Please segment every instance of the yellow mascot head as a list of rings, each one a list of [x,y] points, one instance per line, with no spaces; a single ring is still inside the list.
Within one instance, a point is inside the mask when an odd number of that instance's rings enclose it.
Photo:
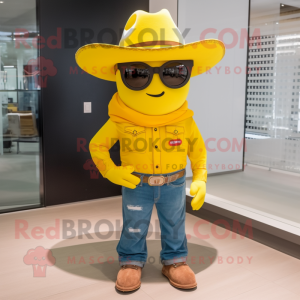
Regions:
[[[182,35],[172,19],[168,10],[164,9],[156,13],[148,13],[144,11],[137,11],[132,14],[126,24],[119,46],[96,43],[83,46],[77,52],[75,57],[78,65],[88,73],[102,79],[116,82],[119,96],[126,106],[145,115],[164,115],[177,110],[184,104],[188,94],[191,77],[202,74],[214,66],[223,58],[225,51],[224,44],[220,41],[211,39],[185,44]]]

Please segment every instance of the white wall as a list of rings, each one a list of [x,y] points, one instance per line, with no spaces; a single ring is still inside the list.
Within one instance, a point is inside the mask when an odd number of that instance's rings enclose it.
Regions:
[[[207,163],[208,173],[215,173],[239,169],[242,169],[243,157],[243,149],[232,151],[232,144],[235,139],[239,144],[243,141],[244,135],[245,99],[246,77],[247,48],[246,43],[242,49],[240,47],[240,39],[241,29],[247,30],[248,26],[248,8],[249,4],[248,0],[228,0],[224,1],[216,0],[205,1],[201,0],[179,0],[178,13],[178,26],[182,33],[187,28],[192,28],[185,38],[185,42],[189,43],[200,39],[201,32],[208,28],[212,28],[216,29],[216,33],[208,33],[205,38],[213,38],[217,39],[221,30],[228,28],[233,29],[238,34],[238,44],[231,49],[226,49],[226,53],[223,59],[217,66],[219,68],[219,75],[215,66],[211,71],[212,74],[203,74],[191,79],[191,86],[188,98],[189,106],[195,113],[194,118],[200,130],[205,141],[209,139],[216,139],[213,141],[209,142],[207,147],[208,161]],[[232,43],[234,37],[229,33],[224,34],[224,42],[228,44]],[[243,70],[240,75],[234,73],[234,67],[239,67]],[[230,67],[230,74],[225,73],[225,67]],[[188,167],[187,172],[188,177],[193,175]],[[228,140],[231,148],[223,152],[221,148],[225,149],[229,145]],[[221,139],[227,139],[218,146],[217,146]],[[235,70],[239,73],[239,68]]]
[[[177,23],[177,0],[150,0],[149,3],[149,12],[151,13],[155,13],[161,10],[162,9],[168,9],[176,25]]]

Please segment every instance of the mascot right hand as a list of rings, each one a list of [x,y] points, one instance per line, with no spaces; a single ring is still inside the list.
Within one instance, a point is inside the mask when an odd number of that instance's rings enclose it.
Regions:
[[[107,172],[105,176],[107,179],[114,183],[131,189],[135,189],[136,187],[140,182],[140,178],[137,177],[131,174],[134,170],[134,166],[116,166],[107,171]]]

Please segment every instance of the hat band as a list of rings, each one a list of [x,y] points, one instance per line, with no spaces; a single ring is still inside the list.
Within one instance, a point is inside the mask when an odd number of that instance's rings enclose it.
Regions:
[[[150,41],[138,43],[127,46],[130,47],[143,47],[150,46],[161,45],[165,45],[174,46],[183,45],[183,44],[178,42],[172,41],[167,41],[161,40],[163,41]]]

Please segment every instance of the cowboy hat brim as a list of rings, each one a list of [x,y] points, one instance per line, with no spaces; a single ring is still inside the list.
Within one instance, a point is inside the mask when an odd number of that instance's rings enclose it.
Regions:
[[[164,61],[175,60],[194,60],[194,65],[191,76],[193,77],[201,74],[207,71],[217,64],[223,57],[225,53],[225,47],[223,42],[213,39],[209,39],[182,45],[169,47],[157,48],[133,47],[122,47],[114,45],[97,43],[85,45],[76,52],[75,57],[77,64],[86,72],[96,77],[110,81],[116,81],[115,70],[114,66],[118,63],[131,62]]]

